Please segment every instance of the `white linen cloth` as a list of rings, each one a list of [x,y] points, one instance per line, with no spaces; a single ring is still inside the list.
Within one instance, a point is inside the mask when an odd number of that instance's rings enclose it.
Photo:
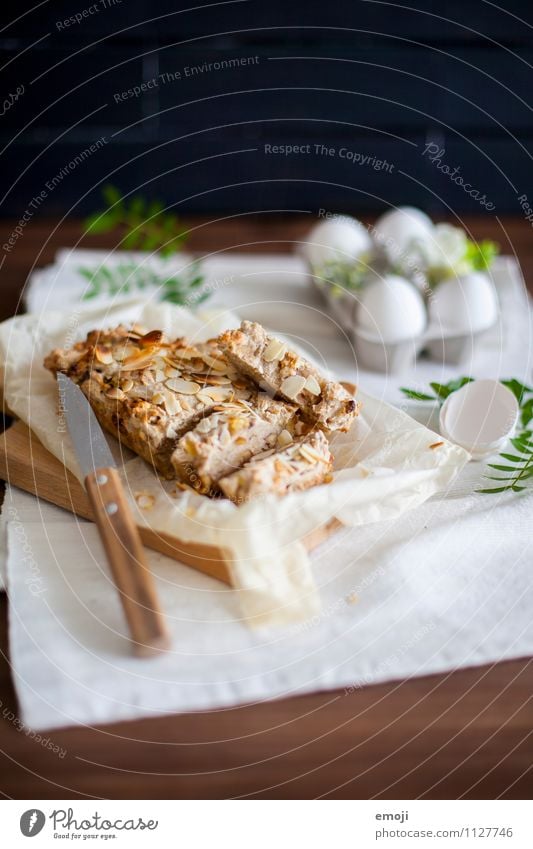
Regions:
[[[9,637],[12,669],[23,722],[37,730],[79,723],[90,725],[196,708],[203,709],[329,688],[356,688],[373,682],[433,673],[527,655],[533,652],[531,515],[533,496],[495,498],[470,493],[471,482],[464,481],[445,499],[436,498],[397,519],[338,533],[313,555],[313,571],[323,603],[320,613],[287,628],[253,631],[242,622],[236,594],[218,582],[153,552],[148,552],[173,637],[173,651],[147,662],[131,657],[118,598],[109,578],[97,533],[93,525],[72,520],[44,526],[35,522],[23,525],[24,533],[9,523]]]
[[[9,503],[23,520],[18,527],[8,514],[11,663],[24,722],[39,729],[79,723],[106,722],[195,708],[208,708],[326,688],[351,688],[374,682],[436,672],[530,654],[533,647],[530,576],[532,495],[494,497],[475,494],[484,466],[470,463],[448,490],[402,516],[339,532],[312,556],[313,573],[322,601],[322,609],[302,622],[266,631],[252,631],[244,625],[236,594],[219,583],[153,552],[149,553],[174,636],[174,649],[151,664],[130,657],[120,606],[111,586],[95,529],[52,507],[54,520],[20,505],[29,498],[12,489]],[[242,315],[262,321],[280,332],[299,333],[308,350],[320,350],[339,377],[355,380],[350,347],[323,313],[316,294],[305,286],[299,259],[284,257],[264,257],[248,273],[240,266],[241,279],[214,295],[214,305],[236,307]],[[458,374],[530,378],[532,328],[529,304],[515,263],[502,257],[494,270],[502,309],[502,324],[475,349],[469,362],[454,370],[420,360],[413,374],[400,378],[359,373],[357,382],[380,397],[399,401],[398,384],[421,387],[431,380],[445,381]],[[409,411],[426,418],[428,406],[408,405]]]

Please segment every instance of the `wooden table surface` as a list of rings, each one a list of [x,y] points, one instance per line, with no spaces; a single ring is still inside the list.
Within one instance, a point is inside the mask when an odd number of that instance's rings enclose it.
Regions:
[[[274,798],[530,798],[532,789],[533,661],[524,659],[434,676],[370,686],[346,695],[340,690],[230,709],[138,721],[96,728],[73,728],[44,735],[62,750],[59,755],[20,728],[9,663],[6,596],[0,595],[0,791],[7,798],[218,798],[241,797]],[[219,221],[190,220],[192,249],[289,250],[310,226],[310,217],[285,218],[263,215]],[[63,223],[33,221],[2,265],[1,319],[15,313],[28,271],[51,261],[57,248],[78,243],[82,229],[78,222]],[[533,281],[533,241],[530,225],[522,220],[469,218],[465,223],[475,238],[492,237],[500,242],[503,252],[517,254],[530,289]],[[115,240],[110,236],[85,241],[85,245],[111,246]],[[10,235],[14,222],[1,222],[0,245]]]

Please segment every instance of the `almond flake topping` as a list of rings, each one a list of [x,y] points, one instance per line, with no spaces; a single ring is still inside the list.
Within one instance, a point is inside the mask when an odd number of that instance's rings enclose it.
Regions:
[[[101,346],[97,345],[95,349],[95,356],[98,361],[102,364],[106,365],[110,365],[113,361],[113,357],[112,353]]]
[[[178,369],[173,366],[167,365],[164,370],[165,377],[168,378],[179,377],[180,373],[179,369]]]
[[[166,386],[173,391],[186,395],[194,395],[198,393],[201,387],[198,383],[192,381],[188,381],[181,378],[171,378],[166,381]]]
[[[117,351],[115,351],[114,356],[118,362],[122,362],[126,360],[130,357],[134,355],[139,353],[137,348],[130,345],[124,345]]]
[[[223,375],[218,374],[209,374],[204,377],[206,383],[212,385],[216,385],[220,386],[225,385],[230,385],[231,383],[230,378]]]
[[[203,354],[202,357],[204,361],[209,367],[218,372],[223,374],[227,373],[228,365],[224,360],[211,357],[207,354]]]
[[[296,399],[298,395],[304,388],[306,384],[306,378],[299,375],[293,375],[284,379],[280,387],[280,392],[292,400]]]
[[[314,376],[311,375],[307,377],[304,388],[309,392],[314,395],[318,396],[321,392],[321,388],[318,382]]]
[[[153,330],[143,335],[138,341],[138,344],[143,347],[150,347],[161,343],[163,338],[163,332],[160,330]]]
[[[113,387],[106,393],[106,397],[111,399],[122,400],[125,398],[124,392],[118,387]]]
[[[149,510],[154,507],[155,502],[155,496],[149,493],[144,493],[140,492],[135,494],[135,498],[138,505],[141,509]]]
[[[272,338],[263,352],[263,359],[267,362],[277,361],[282,359],[286,351],[286,344],[280,340],[275,338]]]
[[[178,415],[181,411],[181,406],[178,400],[175,395],[171,392],[164,390],[163,389],[162,393],[164,400],[165,407],[169,415]]]
[[[279,433],[277,440],[277,444],[279,448],[284,448],[291,444],[293,440],[292,436],[288,430],[284,429]]]
[[[309,462],[313,463],[318,462],[329,464],[329,460],[314,450],[314,449],[307,445],[301,445],[299,450],[301,455]]]
[[[210,396],[203,392],[199,392],[196,396],[196,400],[200,402],[205,405],[211,405],[213,401],[213,400]]]
[[[209,396],[213,401],[218,402],[222,402],[227,400],[231,397],[232,391],[230,388],[215,386],[208,386],[203,388],[203,393]]]
[[[139,351],[123,360],[122,365],[122,371],[128,371],[147,368],[151,364],[158,349],[151,348],[145,350]]]

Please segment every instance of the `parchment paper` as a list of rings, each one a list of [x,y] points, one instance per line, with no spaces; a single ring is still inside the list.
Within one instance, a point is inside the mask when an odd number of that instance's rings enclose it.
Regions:
[[[468,454],[418,423],[404,413],[359,391],[363,410],[350,433],[333,437],[332,448],[336,457],[335,478],[331,484],[279,499],[273,496],[237,507],[229,502],[214,502],[195,493],[176,493],[174,484],[161,481],[142,459],[121,456],[113,437],[109,441],[122,463],[122,474],[137,521],[145,522],[156,531],[170,533],[183,540],[217,545],[230,550],[233,585],[239,597],[244,618],[253,626],[284,624],[315,615],[321,605],[302,538],[334,516],[350,527],[393,518],[416,507],[438,491],[445,490],[468,459]],[[121,321],[137,321],[149,328],[160,328],[170,335],[187,335],[194,339],[205,339],[239,323],[239,317],[228,311],[196,313],[167,304],[147,304],[144,300],[134,299],[96,309],[78,308],[73,312],[50,312],[13,318],[0,326],[0,357],[5,366],[4,392],[8,405],[32,430],[42,443],[76,475],[81,477],[68,434],[58,428],[57,389],[53,377],[42,367],[43,358],[54,347],[71,345],[95,327],[109,327]],[[156,501],[149,511],[140,511],[134,497],[140,492],[152,493]]]

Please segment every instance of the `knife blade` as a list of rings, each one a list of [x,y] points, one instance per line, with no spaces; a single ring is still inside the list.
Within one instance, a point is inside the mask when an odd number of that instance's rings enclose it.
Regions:
[[[64,375],[58,374],[58,385],[62,407],[76,456],[84,477],[87,493],[129,628],[134,650],[138,656],[146,657],[168,648],[170,641],[158,600],[154,582],[148,566],[139,533],[133,519],[113,457],[102,429],[90,405],[80,388]]]
[[[80,388],[64,374],[58,373],[57,379],[66,419],[68,430],[73,443],[76,456],[78,463],[85,478],[97,468],[117,467],[102,429],[92,408]]]

